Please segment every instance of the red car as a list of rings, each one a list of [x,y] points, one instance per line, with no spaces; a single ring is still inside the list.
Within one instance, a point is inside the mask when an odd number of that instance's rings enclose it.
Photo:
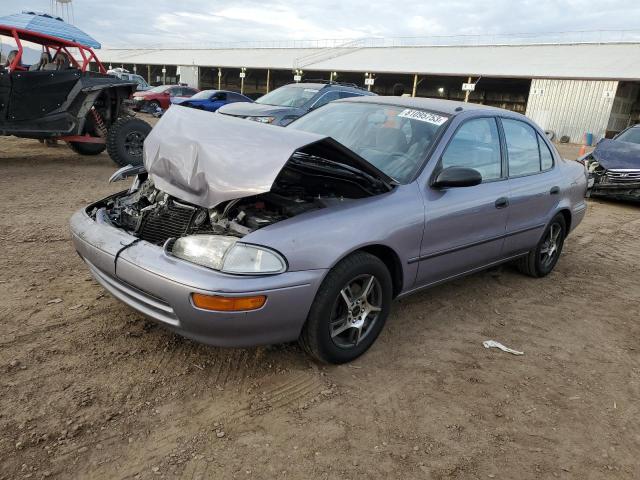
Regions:
[[[200,91],[198,89],[186,86],[176,85],[162,85],[145,91],[137,92],[133,95],[133,110],[139,110],[144,105],[148,106],[151,110],[155,110],[159,107],[165,110],[171,105],[171,99],[182,98],[189,98]]]

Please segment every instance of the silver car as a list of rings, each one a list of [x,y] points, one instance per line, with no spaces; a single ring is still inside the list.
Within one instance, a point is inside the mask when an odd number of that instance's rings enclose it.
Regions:
[[[185,337],[216,346],[246,346],[298,340],[311,355],[324,362],[343,363],[358,357],[372,345],[383,328],[395,298],[511,260],[523,273],[540,278],[551,272],[559,258],[565,237],[581,222],[586,210],[587,173],[583,164],[562,159],[540,129],[521,114],[484,106],[439,100],[389,97],[365,97],[332,102],[283,128],[178,107],[171,108],[145,140],[144,168],[125,168],[113,175],[116,180],[134,174],[132,187],[75,212],[70,222],[74,245],[97,281],[122,302]]]

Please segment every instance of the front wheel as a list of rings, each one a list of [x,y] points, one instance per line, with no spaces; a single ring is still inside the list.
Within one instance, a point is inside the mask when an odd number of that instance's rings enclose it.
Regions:
[[[121,167],[129,165],[137,166],[143,164],[143,143],[152,128],[148,123],[140,119],[133,117],[122,117],[117,120],[109,129],[107,137],[107,150],[112,160]]]
[[[340,364],[354,360],[370,348],[383,328],[389,313],[392,299],[392,282],[390,274],[384,263],[373,255],[363,252],[357,252],[338,263],[328,274],[319,289],[300,337],[300,343],[307,352],[320,361],[327,363]]]
[[[566,235],[566,222],[562,214],[558,214],[550,222],[536,248],[524,257],[518,260],[516,265],[521,272],[527,275],[538,278],[546,276],[552,271],[556,264],[561,253]]]

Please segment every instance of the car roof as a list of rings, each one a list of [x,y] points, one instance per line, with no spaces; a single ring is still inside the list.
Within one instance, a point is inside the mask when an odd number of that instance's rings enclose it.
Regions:
[[[285,86],[298,86],[302,88],[314,88],[320,90],[330,88],[339,88],[343,90],[351,90],[366,94],[374,94],[356,85],[345,84],[338,82],[326,82],[294,82],[286,84]]]
[[[360,97],[352,97],[345,99],[337,100],[337,102],[358,102],[382,104],[398,106],[408,108],[413,108],[430,110],[452,115],[456,115],[463,112],[478,111],[506,112],[513,113],[506,110],[494,107],[472,103],[432,98],[410,97],[386,96],[362,96]]]

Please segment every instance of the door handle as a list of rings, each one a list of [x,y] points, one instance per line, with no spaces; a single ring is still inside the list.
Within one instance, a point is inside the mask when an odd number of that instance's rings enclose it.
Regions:
[[[509,204],[508,199],[507,197],[501,197],[497,199],[494,204],[497,209],[506,208],[508,205]]]
[[[548,192],[552,195],[555,195],[560,193],[560,188],[557,186],[553,186],[550,190],[550,192]]]

